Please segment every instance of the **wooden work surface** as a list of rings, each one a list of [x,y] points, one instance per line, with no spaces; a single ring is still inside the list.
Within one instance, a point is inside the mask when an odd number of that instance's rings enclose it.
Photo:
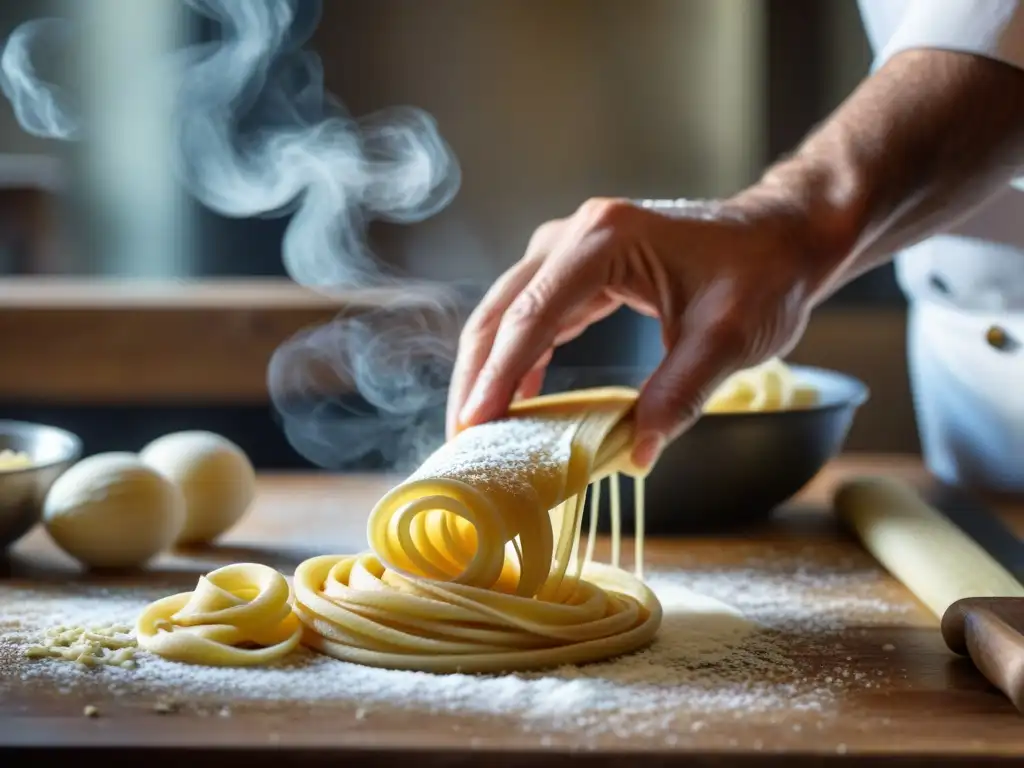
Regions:
[[[273,763],[382,764],[408,758],[422,765],[551,765],[566,759],[591,765],[802,764],[866,762],[887,758],[936,764],[978,765],[989,759],[1024,755],[1024,719],[966,663],[946,652],[935,622],[900,585],[877,570],[855,542],[839,529],[826,511],[830,488],[847,473],[885,472],[925,483],[918,461],[899,457],[841,460],[828,467],[793,507],[759,530],[722,537],[650,542],[648,556],[652,569],[747,569],[800,559],[790,578],[802,579],[846,568],[864,571],[862,608],[834,627],[835,641],[820,638],[797,656],[793,683],[825,685],[854,669],[856,678],[878,682],[837,687],[830,700],[818,708],[781,707],[768,714],[756,706],[678,721],[648,734],[546,732],[501,719],[452,714],[435,714],[421,708],[374,708],[368,715],[349,704],[284,707],[259,701],[233,707],[230,718],[187,707],[170,716],[153,713],[153,696],[112,697],[99,682],[88,695],[55,691],[39,682],[14,685],[0,700],[0,765],[14,765],[17,759],[43,759],[57,749],[87,747],[103,751],[108,765],[167,760],[220,766],[228,755],[253,766]],[[167,559],[132,583],[148,580],[193,586],[197,574],[219,562],[260,559],[288,571],[302,557],[322,550],[355,551],[363,548],[365,514],[388,482],[383,478],[298,475],[263,477],[255,510],[227,539],[219,551]],[[20,586],[82,579],[37,530],[19,543],[0,589],[0,606]],[[1001,509],[1018,530],[1024,530],[1024,507]],[[902,608],[890,618],[869,613],[875,602]],[[100,706],[101,718],[83,718],[84,704]]]

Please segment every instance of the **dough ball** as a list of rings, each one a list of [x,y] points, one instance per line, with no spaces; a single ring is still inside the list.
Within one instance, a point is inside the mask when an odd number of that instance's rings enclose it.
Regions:
[[[163,474],[179,486],[184,496],[186,507],[186,522],[176,542],[182,544],[208,543],[227,530],[240,520],[252,502],[255,490],[255,471],[246,454],[236,445],[222,436],[207,431],[185,431],[167,435],[153,441],[143,449],[140,455],[143,461]]]
[[[51,487],[44,502],[43,525],[56,543],[67,553],[88,567],[117,568],[141,565],[173,544],[185,521],[185,503],[180,490],[159,472],[146,465],[135,454],[116,452],[94,455],[79,462],[62,474]]]

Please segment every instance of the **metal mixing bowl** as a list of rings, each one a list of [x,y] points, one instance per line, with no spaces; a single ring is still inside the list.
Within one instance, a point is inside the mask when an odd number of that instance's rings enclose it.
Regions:
[[[704,415],[691,429],[667,447],[646,482],[646,531],[653,535],[670,535],[715,530],[728,530],[767,518],[774,509],[796,495],[830,460],[840,453],[857,410],[867,400],[868,388],[859,380],[838,372],[801,366],[790,366],[796,376],[819,391],[819,402],[812,407],[774,412],[715,413]],[[632,482],[623,478],[621,485],[624,532],[632,532]],[[594,386],[611,383],[609,375],[596,376],[592,373],[572,376],[575,385]],[[601,530],[607,532],[609,517],[607,483],[602,496]],[[620,371],[619,382],[636,386],[638,381],[623,382]]]
[[[55,480],[67,469],[79,459],[82,453],[82,443],[79,437],[65,430],[50,426],[18,421],[0,420],[0,451],[7,449],[28,454],[33,462],[32,466],[21,469],[0,471],[0,549],[5,548],[29,531],[40,518],[45,497]]]

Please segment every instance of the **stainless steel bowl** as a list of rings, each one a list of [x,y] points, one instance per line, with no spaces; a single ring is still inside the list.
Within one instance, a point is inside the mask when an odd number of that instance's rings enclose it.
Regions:
[[[79,437],[61,428],[19,421],[0,420],[0,451],[7,449],[28,454],[34,464],[22,469],[0,471],[0,549],[6,548],[30,530],[40,518],[46,494],[57,478],[82,456],[82,443]]]
[[[857,410],[868,399],[868,388],[859,380],[838,372],[801,366],[790,366],[798,378],[816,388],[820,396],[817,405],[797,410],[771,412],[717,413],[704,415],[691,429],[667,447],[645,484],[646,531],[655,536],[731,529],[767,518],[773,510],[797,494],[829,461],[841,452]],[[637,386],[639,377],[625,377],[620,373],[562,375],[562,380],[571,380],[574,386],[598,386],[615,382]],[[633,488],[630,480],[621,480],[624,532],[632,531]],[[607,490],[602,495],[601,531],[608,531]]]

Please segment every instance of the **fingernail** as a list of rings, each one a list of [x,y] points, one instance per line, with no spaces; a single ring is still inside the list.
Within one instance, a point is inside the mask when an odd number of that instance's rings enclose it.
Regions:
[[[641,437],[637,441],[633,451],[632,458],[633,463],[642,468],[646,469],[651,467],[657,460],[664,445],[664,439],[659,435],[654,434]]]

